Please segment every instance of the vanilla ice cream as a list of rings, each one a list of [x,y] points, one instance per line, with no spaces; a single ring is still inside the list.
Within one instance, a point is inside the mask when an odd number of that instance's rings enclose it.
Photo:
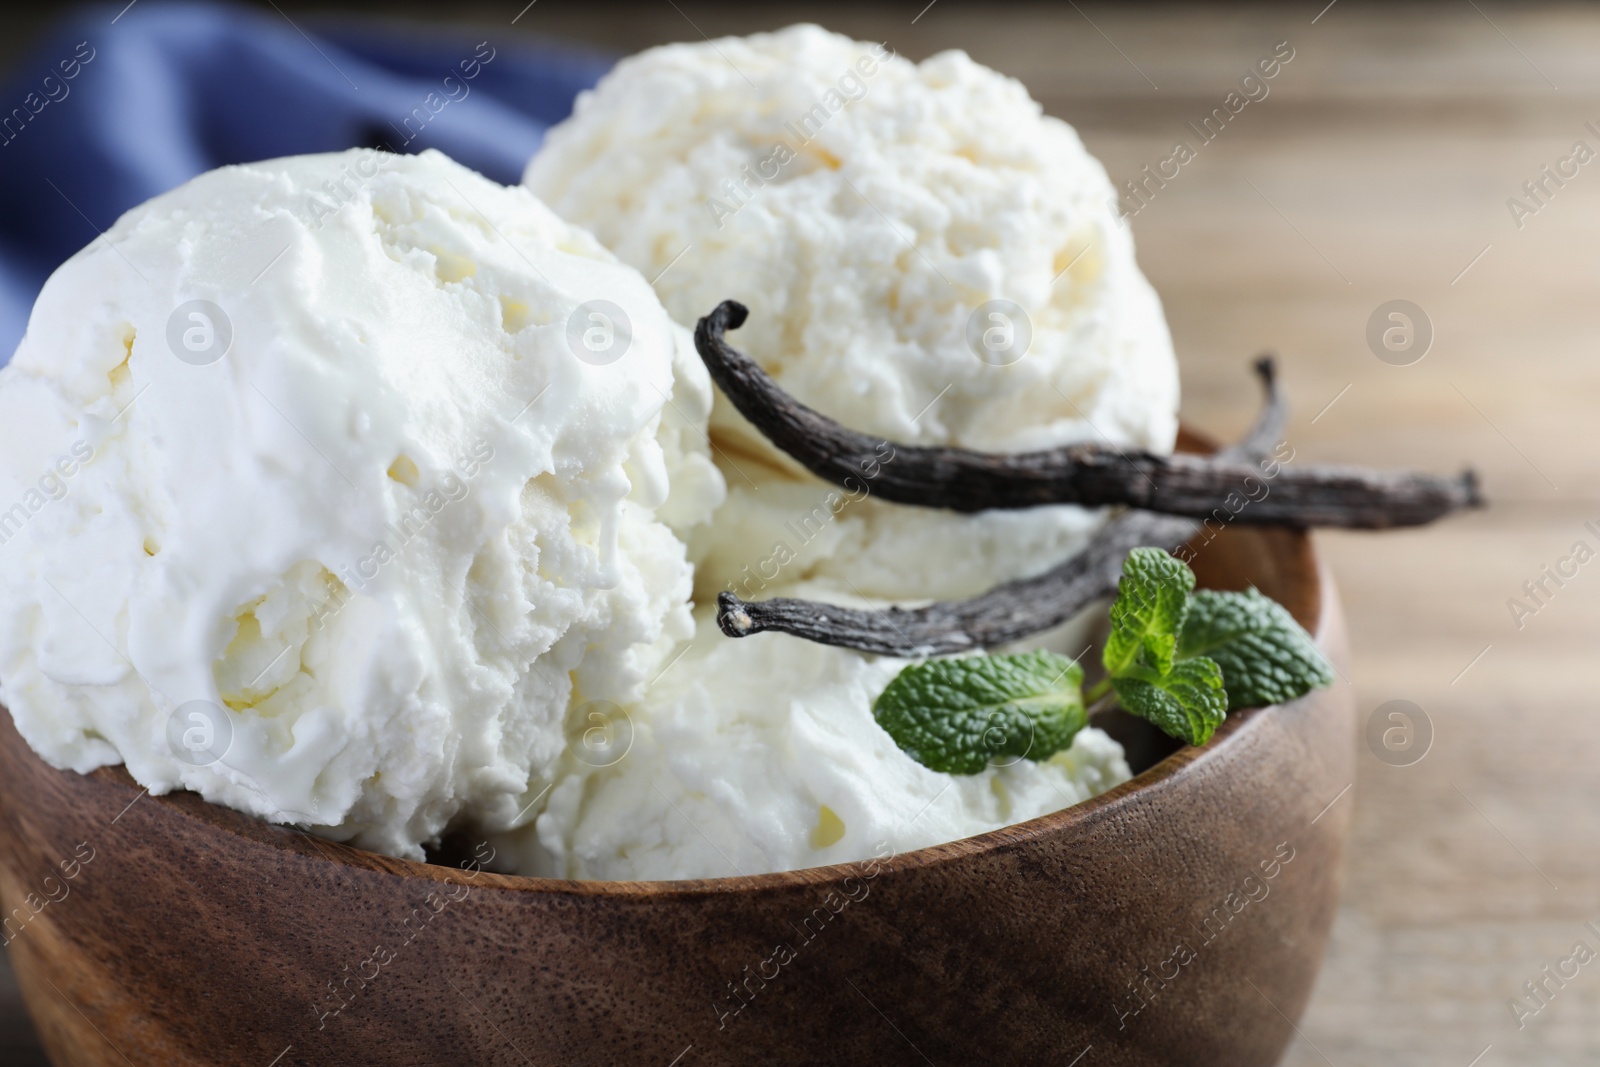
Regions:
[[[751,307],[749,322],[729,337],[800,400],[854,428],[911,443],[1019,451],[1096,439],[1160,451],[1170,449],[1176,431],[1177,371],[1160,303],[1135,263],[1131,236],[1107,208],[1115,191],[1069,125],[1044,115],[1021,84],[949,51],[918,64],[810,25],[780,32],[654,49],[624,61],[576,106],[529,165],[525,182],[563,217],[592,229],[603,243],[651,278],[669,313],[689,324],[729,297]],[[753,598],[802,580],[847,596],[902,600],[972,595],[1006,579],[1045,570],[1082,547],[1099,518],[1070,506],[967,516],[884,505],[868,496],[841,506],[720,400],[712,421],[730,502],[692,544],[701,598],[727,587]]]
[[[448,827],[505,830],[532,819],[568,744],[568,710],[590,700],[634,701],[674,647],[691,636],[691,571],[682,542],[722,499],[721,478],[705,455],[710,385],[688,342],[641,276],[520,188],[502,188],[431,151],[415,158],[359,151],[222,168],[133,210],[49,278],[0,390],[0,692],[24,738],[52,764],[82,771],[119,761],[154,794],[186,786],[213,801],[413,859]]]
[[[25,738],[53,764],[83,770],[121,760],[154,793],[187,786],[214,801],[408,858],[449,831],[491,835],[510,870],[584,878],[710,878],[849,861],[977,834],[1075,804],[1128,778],[1120,746],[1090,727],[1064,752],[953,777],[917,764],[874,721],[871,705],[905,663],[766,633],[735,642],[715,627],[713,594],[800,595],[866,605],[961,596],[1052,566],[1082,547],[1104,516],[1069,506],[967,515],[896,505],[822,484],[772,447],[713,392],[684,326],[730,297],[751,306],[750,322],[731,338],[803,401],[858,429],[906,442],[1013,451],[1095,439],[1163,451],[1174,438],[1177,374],[1160,307],[1108,205],[1110,182],[1067,125],[1044,116],[1020,85],[951,52],[918,65],[813,27],[655,50],[621,63],[550,137],[519,189],[504,189],[444,159],[356,152],[255,164],[211,173],[134,211],[50,278],[0,392],[0,690]]]
[[[1011,759],[972,776],[932,772],[901,751],[873,717],[871,704],[907,662],[864,655],[773,633],[733,642],[703,613],[695,642],[650,690],[646,709],[635,709],[616,748],[603,760],[577,758],[552,792],[535,841],[524,831],[504,843],[522,870],[577,878],[664,879],[750,874],[860,860],[963,838],[1071,806],[1129,779],[1119,744],[1095,727],[1078,732],[1071,747],[1045,760]]]
[[[730,297],[751,307],[749,322],[730,338],[799,399],[852,427],[908,443],[1019,451],[1090,440],[1168,451],[1176,433],[1177,371],[1160,304],[1135,263],[1130,235],[1106,209],[1114,194],[1104,171],[1065,123],[1046,117],[1019,84],[952,52],[915,65],[876,47],[801,25],[778,33],[655,49],[621,62],[552,134],[527,169],[526,185],[649,277],[670,313],[688,324]],[[776,450],[719,397],[710,421],[715,458],[728,483],[728,501],[689,537],[702,613],[696,642],[624,716],[630,751],[613,764],[573,750],[536,829],[508,837],[524,869],[577,877],[673,878],[815,866],[965,837],[1072,805],[1128,778],[1120,746],[1096,728],[1082,731],[1069,751],[961,777],[932,772],[901,752],[872,718],[872,702],[905,664],[769,633],[731,642],[716,630],[707,605],[724,588],[749,598],[790,594],[861,605],[971,596],[1009,579],[1045,570],[1078,551],[1104,520],[1102,513],[1068,506],[968,515],[877,502],[870,489],[826,486]]]

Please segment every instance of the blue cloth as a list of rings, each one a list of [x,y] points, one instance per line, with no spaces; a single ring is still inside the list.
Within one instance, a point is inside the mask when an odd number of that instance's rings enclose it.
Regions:
[[[503,184],[515,183],[548,126],[566,116],[578,91],[592,85],[612,62],[603,55],[532,43],[515,29],[452,29],[354,21],[333,22],[233,6],[143,1],[118,14],[121,4],[82,8],[45,36],[0,91],[0,366],[20,341],[35,296],[50,272],[130,208],[218,165],[372,145],[411,153],[434,147]]]

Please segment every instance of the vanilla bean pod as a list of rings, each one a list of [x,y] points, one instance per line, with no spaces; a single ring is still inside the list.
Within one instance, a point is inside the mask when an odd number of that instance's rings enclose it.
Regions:
[[[1199,520],[1131,510],[1110,522],[1097,533],[1083,551],[1039,576],[1012,581],[968,600],[939,602],[918,608],[859,609],[791,598],[747,602],[726,591],[718,599],[718,623],[728,637],[741,637],[768,630],[784,632],[816,642],[901,658],[918,658],[967,652],[1003,645],[1050,628],[1070,618],[1097,599],[1115,591],[1124,558],[1132,548],[1157,545],[1173,550],[1190,540],[1200,528]],[[1229,459],[1249,463],[1265,457],[1281,439],[1287,422],[1287,404],[1270,357],[1263,357],[1254,365],[1266,391],[1266,405],[1245,439],[1217,453]]]
[[[1249,507],[1228,509],[1232,521],[1253,524],[1375,529],[1426,524],[1454,511],[1482,505],[1474,472],[1450,478],[1420,473],[1375,471],[1346,466],[1308,465],[1279,471],[1268,492],[1255,499],[1249,486],[1265,487],[1253,465],[1232,456],[1163,455],[1088,443],[1028,453],[994,454],[947,447],[920,447],[891,442],[853,431],[789,397],[755,362],[726,343],[724,334],[745,322],[747,308],[727,300],[696,325],[695,344],[710,373],[727,398],[769,441],[824,480],[840,485],[857,485],[862,470],[877,469],[870,492],[881,500],[968,512],[1068,503],[1092,507],[1119,505],[1202,519],[1222,511],[1228,498],[1249,499]],[[892,444],[893,461],[883,462],[881,448]]]

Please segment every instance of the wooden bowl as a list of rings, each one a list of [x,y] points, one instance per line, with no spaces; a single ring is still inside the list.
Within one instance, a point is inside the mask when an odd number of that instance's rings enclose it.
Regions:
[[[1311,991],[1335,909],[1355,750],[1352,690],[1341,682],[1292,704],[1233,714],[1206,748],[1177,750],[1114,791],[1076,807],[989,834],[868,863],[750,877],[667,883],[577,882],[511,877],[385,858],[266,824],[185,794],[146,798],[120,767],[81,776],[47,767],[0,714],[0,888],[12,961],[47,1050],[61,1067],[520,1064],[703,1066],[707,1064],[1268,1065],[1279,1059]],[[1303,533],[1235,527],[1202,548],[1194,564],[1204,587],[1256,587],[1286,604],[1339,665],[1347,657],[1337,597]]]

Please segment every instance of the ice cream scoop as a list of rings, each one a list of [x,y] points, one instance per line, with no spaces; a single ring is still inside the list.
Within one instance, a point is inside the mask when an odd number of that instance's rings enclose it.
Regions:
[[[661,678],[623,728],[623,745],[594,760],[574,748],[573,771],[559,780],[537,825],[537,841],[525,830],[496,842],[524,873],[603,879],[679,879],[790,870],[869,859],[974,835],[1072,806],[1130,778],[1121,745],[1093,726],[1078,732],[1071,747],[1046,760],[999,756],[978,775],[949,775],[928,769],[906,754],[874,720],[872,702],[907,662],[868,656],[775,634],[735,642],[722,635],[708,612],[701,612],[696,640]]]
[[[1091,440],[1169,451],[1176,431],[1177,371],[1159,301],[1135,264],[1130,234],[1105,207],[1114,194],[1105,173],[1066,124],[1046,116],[1018,83],[952,52],[915,65],[879,47],[800,25],[777,33],[654,49],[621,62],[554,131],[526,170],[526,185],[648,275],[672,315],[688,324],[731,298],[752,309],[738,344],[798,400],[855,429],[906,443],[1013,451]],[[906,663],[768,634],[731,643],[702,616],[697,641],[628,712],[630,752],[624,761],[571,758],[533,834],[508,839],[523,869],[580,877],[683,877],[804,867],[867,858],[883,840],[896,848],[952,840],[1068,806],[1127,779],[1119,746],[1095,728],[1053,760],[1010,760],[968,777],[936,774],[898,749],[873,719],[873,700]],[[875,499],[872,481],[895,460],[892,449],[865,464],[854,484],[825,485],[777,450],[719,395],[710,421],[713,454],[729,485],[728,501],[689,538],[701,608],[726,589],[746,599],[795,595],[859,606],[969,596],[1013,577],[1042,572],[1079,550],[1103,521],[1100,511],[1068,506],[963,515]],[[1056,633],[1045,639],[1076,656],[1088,641]]]
[[[0,690],[26,740],[52,764],[82,771],[120,761],[152,794],[187,787],[214,801],[383,852],[415,858],[448,827],[506,830],[533,818],[567,740],[569,708],[636,698],[666,655],[692,632],[684,536],[722,499],[703,435],[711,389],[687,341],[641,276],[521,188],[502,188],[432,151],[415,158],[357,151],[222,168],[135,209],[50,277],[0,387]]]
[[[1131,234],[1107,206],[1115,194],[1105,172],[1066,123],[1046,115],[1019,83],[952,51],[915,64],[887,50],[805,25],[775,33],[658,48],[627,59],[581,99],[527,168],[526,183],[564,217],[591,228],[603,243],[650,277],[673,317],[689,324],[731,298],[753,311],[738,343],[794,397],[850,427],[906,443],[1013,451],[1095,440],[1164,452],[1173,445],[1179,379],[1159,300],[1135,263]],[[1074,507],[967,516],[880,506],[865,478],[859,495],[838,501],[720,402],[711,419],[731,501],[693,546],[701,598],[727,588],[751,598],[803,579],[855,596],[900,600],[973,595],[1000,581],[1046,569],[1081,547],[1099,518]]]

